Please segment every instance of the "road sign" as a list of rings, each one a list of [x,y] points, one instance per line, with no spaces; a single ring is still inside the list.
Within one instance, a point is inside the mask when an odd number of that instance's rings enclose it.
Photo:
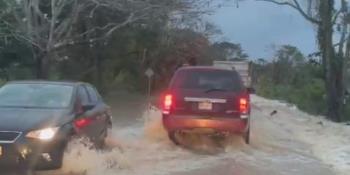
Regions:
[[[154,71],[150,68],[149,68],[145,71],[145,75],[150,78],[151,77],[154,75]]]
[[[148,68],[145,72],[145,74],[148,78],[148,107],[147,111],[149,112],[149,111],[151,107],[151,95],[152,81],[152,77],[153,77],[155,73],[154,72],[151,68]]]

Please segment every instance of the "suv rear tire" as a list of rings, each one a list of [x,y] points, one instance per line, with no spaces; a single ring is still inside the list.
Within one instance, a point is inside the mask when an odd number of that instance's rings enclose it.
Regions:
[[[243,135],[244,140],[246,144],[250,144],[250,127]]]
[[[169,132],[168,135],[169,139],[176,145],[180,145],[180,144],[177,139],[176,136],[176,132]]]

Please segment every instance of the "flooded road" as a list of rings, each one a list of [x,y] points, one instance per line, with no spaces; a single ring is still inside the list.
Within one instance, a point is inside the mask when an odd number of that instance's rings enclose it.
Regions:
[[[42,172],[37,173],[42,175],[75,174],[97,175],[99,174],[110,175],[114,174],[131,175],[210,175],[214,174],[231,175],[328,175],[336,174],[332,169],[313,156],[312,152],[307,145],[296,140],[291,132],[281,125],[274,122],[273,116],[267,115],[272,111],[265,111],[263,107],[264,103],[255,103],[252,113],[252,145],[245,145],[241,137],[234,137],[224,144],[219,150],[210,144],[202,146],[200,151],[178,147],[174,145],[169,141],[165,132],[161,125],[161,116],[159,111],[154,108],[146,112],[143,110],[145,106],[145,99],[136,96],[134,97],[125,97],[133,100],[121,101],[113,101],[114,127],[108,140],[108,144],[111,150],[107,151],[99,151],[91,150],[79,142],[71,143],[65,157],[64,167],[60,171]]]

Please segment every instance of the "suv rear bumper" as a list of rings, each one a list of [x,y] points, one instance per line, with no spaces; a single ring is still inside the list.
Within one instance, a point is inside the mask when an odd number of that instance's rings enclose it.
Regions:
[[[205,118],[198,116],[184,116],[164,115],[163,118],[163,124],[165,128],[168,132],[183,131],[199,131],[208,132],[237,133],[242,133],[246,132],[249,128],[249,118],[247,119],[235,118]]]

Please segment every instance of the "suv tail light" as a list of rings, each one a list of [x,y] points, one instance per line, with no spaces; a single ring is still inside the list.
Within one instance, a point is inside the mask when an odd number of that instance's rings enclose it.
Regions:
[[[249,113],[249,102],[247,98],[240,98],[239,103],[239,110],[241,114],[245,115]]]
[[[167,94],[164,96],[163,107],[163,114],[170,114],[170,111],[173,105],[173,95],[171,94]]]

